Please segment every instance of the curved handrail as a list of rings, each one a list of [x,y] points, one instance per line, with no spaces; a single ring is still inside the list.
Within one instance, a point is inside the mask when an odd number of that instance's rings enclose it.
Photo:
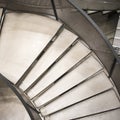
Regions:
[[[114,50],[112,46],[108,40],[107,39],[103,32],[102,32],[96,23],[83,11],[79,5],[77,1],[78,0],[68,0],[79,12],[84,18],[85,16],[85,18],[89,23],[90,24],[94,27],[95,30],[96,28],[96,32],[98,32],[101,36],[103,38],[103,42],[104,40],[105,42],[114,55],[118,62],[119,63],[120,63],[120,59]],[[94,1],[95,0],[93,0],[93,1]]]
[[[64,22],[79,36],[83,39],[96,54],[100,60],[104,65],[108,72],[109,76],[110,78],[111,76],[120,94],[120,92],[120,74],[119,75],[120,69],[120,59],[114,50],[112,46],[103,33],[92,19],[80,8],[79,4],[73,0],[69,0],[69,2],[73,5],[73,9],[62,9],[61,11],[57,11],[58,13],[59,18]]]

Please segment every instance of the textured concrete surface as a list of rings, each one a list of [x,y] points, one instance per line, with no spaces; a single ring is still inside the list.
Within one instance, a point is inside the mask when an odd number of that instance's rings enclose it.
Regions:
[[[0,81],[0,120],[30,120],[30,118],[27,112],[22,104],[18,99],[15,94],[11,91],[11,89],[6,86],[6,84]]]

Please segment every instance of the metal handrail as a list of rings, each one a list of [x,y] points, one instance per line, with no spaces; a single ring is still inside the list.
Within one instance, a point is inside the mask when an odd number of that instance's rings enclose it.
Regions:
[[[109,77],[111,77],[117,88],[119,93],[120,93],[120,73],[120,59],[117,54],[114,50],[112,46],[103,33],[94,21],[80,8],[79,4],[77,4],[76,0],[68,0],[73,7],[74,10],[75,8],[74,12],[67,10],[62,10],[62,14],[61,12],[60,14],[58,10],[58,15],[60,19],[64,22],[78,35],[83,38],[83,39],[88,45],[95,53],[98,57],[102,63],[103,63],[107,70],[109,75]],[[77,18],[74,20],[72,20],[72,18]],[[89,30],[89,31],[87,30],[88,28]],[[86,35],[89,34],[89,36]],[[98,45],[101,44],[100,46]],[[88,32],[90,33],[87,33]],[[97,44],[94,44],[95,43]],[[97,48],[99,49],[96,49]]]

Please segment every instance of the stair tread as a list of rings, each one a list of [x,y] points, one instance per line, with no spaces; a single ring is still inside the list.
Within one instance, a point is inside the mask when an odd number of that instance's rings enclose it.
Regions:
[[[43,112],[41,111],[46,111],[46,114],[44,115],[47,115],[64,108],[78,102],[95,95],[109,89],[113,87],[111,83],[105,74],[106,73],[101,73],[82,84],[73,89],[59,98],[46,106],[40,109],[41,113]],[[51,91],[54,92],[49,94],[49,96],[47,96],[43,99],[42,100],[42,95],[39,100],[40,101],[35,102],[36,104],[36,105],[40,106],[40,103],[38,102],[44,103],[45,100],[46,102],[47,97],[50,98],[48,97],[53,95],[51,94],[53,94],[58,91],[62,87],[66,87],[67,85],[66,81],[63,86],[63,84],[62,83],[61,87],[60,86],[58,87],[59,89],[56,89],[56,91]],[[68,81],[69,83],[69,80]],[[72,82],[71,83],[72,85]]]
[[[59,57],[65,50],[65,48],[66,50],[68,46],[69,47],[77,37],[76,35],[72,33],[65,29],[64,29],[62,33],[61,33],[57,39],[52,45],[45,53],[42,57],[38,62],[36,65],[29,74],[23,82],[20,87],[20,88],[24,90],[28,88],[43,72]]]
[[[61,25],[62,24],[51,19],[37,15],[26,13],[8,13],[7,12],[6,17],[2,31],[0,45],[0,66],[1,70],[0,72],[12,82],[15,84],[18,80],[23,74],[35,59],[54,35]]]
[[[35,107],[39,109],[42,116],[45,117],[45,120],[58,120],[79,119],[82,117],[86,117],[80,119],[84,120],[108,120],[112,119],[119,120],[118,115],[119,117],[120,109],[115,110],[103,113],[102,112],[114,109],[120,107],[120,102],[113,89],[113,85],[107,75],[103,71],[103,66],[92,53],[92,51],[81,41],[77,41],[75,45],[71,47],[63,57],[52,66],[50,70],[47,72],[45,72],[52,65],[66,50],[76,40],[78,36],[64,28],[54,42],[51,40],[56,33],[62,25],[62,24],[52,19],[37,15],[28,13],[10,13],[6,13],[6,17],[2,31],[0,43],[0,72],[14,84],[18,83],[21,77],[30,66],[40,53],[43,52],[43,56],[39,59],[37,63],[24,80],[17,86],[25,92],[26,96],[30,98],[32,103],[34,103]],[[34,87],[29,87],[44,73],[46,75],[37,82]],[[46,46],[47,44],[53,42],[51,46],[46,50],[48,51],[43,51]],[[115,39],[118,39],[114,43],[120,38],[119,30],[117,30]],[[44,92],[42,91],[49,86],[50,86],[43,94],[39,95],[40,92]],[[120,28],[120,20],[117,27]],[[0,9],[0,16],[2,13],[2,9]],[[6,94],[8,97],[10,95]],[[25,89],[29,89],[28,91]]]
[[[46,116],[46,120],[63,120],[74,119],[85,116],[93,114],[98,113],[112,109],[114,109],[118,107],[120,107],[120,103],[113,90],[109,91],[105,93],[95,97],[83,102],[77,104],[68,108],[58,112],[49,116]]]
[[[28,96],[31,98],[38,94],[40,92],[50,84],[53,82],[62,75],[73,66],[78,62],[90,52],[91,51],[80,42],[78,42],[63,58],[54,66],[52,68],[43,78],[44,79],[42,79],[28,92]]]
[[[79,120],[119,120],[120,118],[120,109],[116,109],[118,110],[115,110],[108,112],[96,115],[87,117],[80,119],[76,119]]]
[[[57,96],[67,90],[74,86],[83,81],[98,71],[103,67],[97,62],[97,60],[93,57],[91,56],[74,70],[64,77],[56,84],[51,88],[48,90],[34,102],[36,103],[43,104],[53,98]],[[93,65],[94,63],[94,67]]]

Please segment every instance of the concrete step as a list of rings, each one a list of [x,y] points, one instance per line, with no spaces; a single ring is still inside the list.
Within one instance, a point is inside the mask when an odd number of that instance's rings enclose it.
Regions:
[[[84,118],[78,119],[76,120],[119,120],[120,118],[120,109],[116,109],[108,112],[105,112],[100,114],[89,116]]]
[[[49,100],[54,99],[54,97],[58,96],[64,92],[65,91],[66,91],[76,85],[85,80],[89,77],[94,74],[102,68],[99,64],[93,57],[90,57],[80,65],[74,70],[67,75],[61,79],[55,84],[54,83],[53,87],[49,88],[45,93],[38,98],[35,102],[38,106],[42,105],[49,101]],[[93,68],[93,62],[95,66]]]
[[[103,120],[109,118],[107,114],[111,112],[120,107],[120,102],[116,93],[114,89],[114,85],[111,80],[107,75],[106,70],[97,57],[90,49],[78,36],[66,29],[64,25],[52,19],[37,15],[26,13],[16,13],[10,12],[6,13],[6,17],[1,36],[0,47],[0,72],[25,94],[26,97],[29,98],[36,108],[40,113],[46,120],[58,120],[83,119],[89,116],[90,118],[100,115]],[[104,111],[106,117],[102,117]],[[117,111],[113,116],[116,115]],[[95,120],[99,119],[97,118]]]
[[[37,84],[28,92],[28,96],[31,98],[32,98],[38,94],[38,93],[42,91],[52,83],[60,77],[72,67],[74,66],[87,55],[90,53],[90,50],[86,47],[80,42],[78,42],[63,58],[54,66],[52,68]]]
[[[61,25],[60,23],[48,18],[37,15],[25,13],[7,13],[6,16],[3,29],[2,28],[2,33],[0,39],[1,39],[0,42],[0,72],[15,84],[20,78],[27,69],[39,54],[48,43],[54,35]]]
[[[111,90],[107,92],[95,97],[80,103],[74,105],[68,108],[58,112],[45,117],[45,120],[68,120],[73,119],[75,120],[79,118],[85,116],[83,117],[93,114],[98,113],[112,109],[114,109],[118,107],[120,107],[120,103],[113,90]]]
[[[47,105],[43,106],[40,110],[43,115],[46,115],[50,114],[65,108],[76,103],[87,99],[107,90],[113,87],[109,80],[108,79],[104,72],[100,73],[82,84],[80,84],[66,93],[61,96],[55,100],[51,102]],[[59,83],[58,83],[57,87],[60,88],[55,90],[57,91],[48,92],[49,94],[49,96],[45,96],[43,93],[43,96],[40,97],[38,101],[37,99],[35,102],[37,106],[40,106],[40,103],[44,103],[50,99],[47,98],[52,98],[52,97],[55,92],[59,93],[60,89],[62,89],[63,86],[64,88],[68,86],[69,82],[69,80],[64,82],[64,85]],[[71,80],[70,83],[72,84]],[[75,81],[75,79],[72,80]],[[56,97],[55,95],[54,98]],[[45,110],[45,114],[44,113]]]
[[[61,54],[76,40],[77,36],[74,34],[65,29],[63,31],[52,45],[45,53],[41,59],[40,59],[36,65],[31,71],[30,73],[23,82],[20,86],[20,87],[22,90],[26,90],[41,74],[50,67],[50,65],[54,63]]]

